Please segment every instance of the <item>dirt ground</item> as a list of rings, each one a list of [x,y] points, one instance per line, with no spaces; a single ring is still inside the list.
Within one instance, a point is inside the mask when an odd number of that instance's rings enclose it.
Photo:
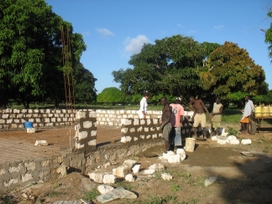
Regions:
[[[272,131],[261,131],[255,135],[237,135],[238,139],[252,139],[252,145],[232,145],[228,144],[224,145],[220,145],[209,139],[206,141],[196,141],[196,148],[194,152],[186,152],[187,157],[181,164],[170,164],[159,159],[162,154],[163,146],[156,146],[146,151],[128,158],[136,160],[141,166],[141,170],[148,168],[151,164],[162,163],[165,167],[165,169],[150,176],[139,174],[135,176],[137,181],[131,182],[119,180],[112,186],[117,187],[122,187],[136,193],[139,197],[135,200],[118,199],[109,203],[131,203],[146,204],[150,203],[157,204],[167,203],[184,204],[193,204],[244,203],[271,203],[272,197]],[[94,198],[99,194],[96,189],[99,184],[92,182],[86,175],[82,175],[76,172],[72,172],[62,179],[42,184],[36,184],[22,190],[11,192],[5,195],[0,198],[0,203],[18,203],[22,204],[39,203],[53,203],[57,201],[78,201],[81,199],[98,203]],[[59,149],[70,147],[68,137],[73,134],[71,129],[63,128],[62,129],[44,130],[37,133],[35,137],[21,133],[20,131],[12,132],[0,132],[0,140],[5,139],[34,144],[35,140],[47,138],[52,147],[56,144],[59,144]],[[120,129],[99,128],[98,131],[98,143],[110,142],[120,139]],[[204,186],[204,181],[212,176],[217,176],[216,182],[207,187]],[[165,172],[171,174],[173,179],[169,181],[164,181],[160,174]],[[116,166],[110,165],[111,166],[99,168],[99,171],[110,173]],[[251,152],[251,156],[245,156],[240,152]],[[28,198],[23,199],[22,195]]]

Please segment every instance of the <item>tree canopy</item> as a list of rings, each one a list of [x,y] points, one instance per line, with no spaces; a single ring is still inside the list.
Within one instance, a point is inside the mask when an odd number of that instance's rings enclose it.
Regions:
[[[2,0],[0,6],[0,97],[0,105],[6,105],[10,99],[23,103],[27,108],[30,102],[50,99],[56,103],[65,99],[64,95],[62,55],[61,27],[66,27],[70,34],[72,60],[72,66],[74,66],[79,62],[81,54],[86,48],[82,35],[77,33],[73,33],[73,28],[71,24],[65,21],[59,16],[53,12],[51,7],[43,0]]]
[[[132,95],[143,93],[146,89],[154,95],[182,96],[184,98],[191,96],[197,96],[209,100],[213,100],[217,95],[228,101],[233,100],[239,92],[245,92],[254,96],[258,94],[265,79],[265,75],[263,69],[252,60],[246,50],[239,48],[235,43],[227,42],[223,45],[206,42],[200,43],[189,37],[178,35],[155,41],[155,44],[145,44],[140,53],[132,56],[129,63],[133,67],[112,72],[115,81],[121,84],[120,87],[123,92]]]
[[[124,93],[119,90],[118,88],[114,87],[110,87],[103,89],[103,91],[99,94],[98,94],[97,98],[97,102],[102,103],[109,103],[113,104],[120,103],[124,103],[125,101],[125,97]]]
[[[272,23],[271,21],[270,26],[266,31],[265,34],[266,32],[265,37],[265,42],[268,43],[269,46],[268,47],[269,55],[271,59],[271,63],[272,61]],[[268,12],[267,16],[272,20],[272,9]]]

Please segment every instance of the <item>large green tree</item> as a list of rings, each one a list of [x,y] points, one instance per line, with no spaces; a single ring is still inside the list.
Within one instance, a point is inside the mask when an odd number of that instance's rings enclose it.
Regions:
[[[75,96],[75,101],[78,103],[89,103],[95,101],[96,101],[96,96],[95,81],[97,80],[89,70],[85,69],[81,63],[78,63],[75,67],[75,72],[74,76],[75,80],[74,86]]]
[[[197,93],[203,93],[200,83],[197,70],[202,67],[204,61],[210,53],[221,45],[214,43],[199,43],[190,37],[178,35],[169,38],[165,38],[161,40],[156,40],[154,44],[145,44],[140,53],[132,56],[129,63],[134,68],[121,69],[112,73],[116,82],[121,83],[120,89],[124,92],[133,95],[143,93],[146,89],[154,95],[164,94],[165,95],[173,95],[177,96],[182,95],[186,96],[193,95]]]
[[[203,68],[199,70],[199,74],[201,82],[203,88],[211,93],[211,96],[220,96],[223,100],[228,101],[240,101],[244,96],[248,94],[254,96],[265,93],[267,89],[264,84],[265,76],[264,71],[261,66],[255,64],[253,60],[250,57],[248,52],[244,49],[239,48],[237,44],[229,42],[225,42],[223,46],[219,47],[212,52],[209,56],[207,60],[207,64]]]
[[[271,63],[272,61],[272,23],[271,21],[270,26],[265,32],[265,42],[268,43],[269,47],[268,45],[269,55],[271,59]],[[272,18],[272,7],[271,9],[268,13],[267,15],[271,20]]]
[[[61,34],[61,26],[68,27],[71,38],[72,56],[73,60],[78,61],[82,52],[86,49],[82,36],[73,32],[72,24],[66,22],[59,16],[53,12],[51,6],[48,6],[44,0],[2,0],[0,6],[0,103],[5,106],[11,98],[23,103],[27,108],[29,103],[35,100],[43,100],[49,98],[57,103],[63,96],[63,76]]]
[[[125,96],[123,92],[117,88],[115,87],[110,87],[103,89],[103,91],[102,92],[98,94],[97,98],[97,102],[102,103],[110,103],[114,105],[114,104],[119,103],[124,103],[125,101]]]

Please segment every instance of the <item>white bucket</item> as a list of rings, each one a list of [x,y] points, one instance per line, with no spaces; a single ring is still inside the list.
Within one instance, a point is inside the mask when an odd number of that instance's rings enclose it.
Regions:
[[[185,144],[185,150],[188,152],[194,152],[195,146],[195,139],[193,138],[186,138],[186,143],[185,141],[186,146]]]

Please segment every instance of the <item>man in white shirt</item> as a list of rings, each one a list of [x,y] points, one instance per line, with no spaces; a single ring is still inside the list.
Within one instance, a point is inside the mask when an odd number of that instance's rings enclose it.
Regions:
[[[147,107],[148,105],[147,100],[149,99],[150,95],[148,92],[146,92],[140,102],[140,108],[138,112],[139,118],[141,119],[145,119],[146,117],[147,111]]]

